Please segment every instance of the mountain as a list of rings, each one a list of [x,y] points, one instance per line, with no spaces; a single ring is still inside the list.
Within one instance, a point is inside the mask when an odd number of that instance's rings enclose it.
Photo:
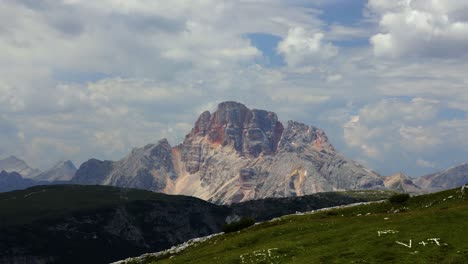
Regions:
[[[281,197],[300,196],[313,193],[328,191],[384,188],[383,178],[376,173],[349,159],[338,153],[328,139],[324,131],[318,128],[293,121],[288,121],[285,127],[279,120],[275,113],[263,110],[249,109],[243,104],[235,102],[222,102],[214,113],[202,112],[191,131],[180,145],[173,147],[164,139],[155,144],[136,149],[119,161],[101,161],[93,159],[82,164],[71,181],[74,183],[111,185],[144,189],[171,194],[181,194],[193,196],[220,204],[227,204],[268,197]]]
[[[72,180],[73,183],[82,184],[95,184],[108,185],[137,188],[157,191],[161,191],[172,181],[177,177],[172,160],[172,149],[168,142],[164,139],[157,144],[149,144],[142,148],[135,149],[127,156],[121,160],[116,162],[110,161],[101,161],[92,159],[82,164]]]
[[[384,184],[386,188],[403,193],[418,194],[422,193],[423,191],[420,186],[416,185],[413,180],[414,179],[411,179],[406,175],[402,173],[396,173],[398,174],[391,175],[384,178]]]
[[[0,173],[0,192],[5,192],[14,190],[23,189],[33,186],[37,183],[36,182],[30,179],[24,179],[19,173],[15,172],[7,172],[3,170]]]
[[[67,161],[61,161],[59,162],[50,169],[34,177],[34,180],[41,181],[68,181],[72,179],[75,174],[77,169],[76,168],[74,164],[69,160]]]
[[[220,232],[223,226],[229,219],[233,220],[248,216],[260,220],[266,220],[286,214],[364,201],[386,199],[391,193],[373,191],[354,193],[324,193],[301,197],[270,199],[263,201],[251,201],[237,204],[233,207],[216,205],[193,197],[169,195],[142,190],[103,186],[54,185],[52,186],[37,186],[24,190],[5,193],[0,193],[0,263],[107,263],[120,259],[165,249],[184,242],[191,238],[204,236]]]
[[[462,163],[464,164],[447,169],[443,171],[432,174],[426,175],[418,178],[415,182],[418,185],[423,189],[429,191],[438,191],[446,189],[454,188],[468,183],[468,163]]]
[[[31,168],[22,160],[14,156],[11,156],[5,159],[1,160],[0,161],[0,171],[3,170],[7,172],[16,172],[18,173],[25,178],[32,178],[36,176],[40,173],[40,170]]]
[[[16,190],[21,190],[33,186],[51,184],[64,184],[71,180],[76,171],[76,168],[71,161],[65,161],[57,163],[54,167],[42,173],[36,169],[32,169],[23,161],[11,155],[10,157],[0,161],[0,192],[6,192]]]

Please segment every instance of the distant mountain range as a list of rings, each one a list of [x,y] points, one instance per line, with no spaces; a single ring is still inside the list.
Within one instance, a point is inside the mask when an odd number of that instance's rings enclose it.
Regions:
[[[78,170],[71,161],[63,161],[44,172],[31,168],[23,161],[13,156],[0,161],[0,171],[15,172],[21,175],[22,181],[15,175],[2,174],[0,190],[8,190],[19,189],[46,182],[55,183],[69,183],[91,185],[108,185],[142,189],[171,194],[189,195],[220,204],[227,204],[269,197],[292,197],[327,191],[370,189],[387,189],[415,194],[437,191],[462,185],[468,182],[468,165],[464,164],[441,172],[417,178],[411,178],[401,173],[385,177],[344,156],[336,151],[323,130],[294,121],[289,121],[283,126],[275,113],[263,110],[251,109],[240,103],[234,102],[224,102],[219,104],[217,110],[212,113],[206,111],[201,114],[191,131],[180,145],[171,146],[166,139],[135,149],[120,161],[105,161],[91,159],[83,163]]]
[[[28,166],[26,162],[14,156],[11,156],[0,161],[0,192],[25,189],[26,188],[37,185],[54,184],[58,184],[65,183],[71,180],[75,174],[77,169],[71,161],[62,161],[53,166],[52,168],[43,172],[37,169],[33,169]]]
[[[221,204],[227,204],[269,197],[292,197],[327,191],[367,189],[389,189],[402,192],[417,193],[425,193],[427,185],[433,191],[449,188],[456,184],[466,183],[467,168],[463,167],[454,174],[450,172],[445,176],[431,176],[423,184],[424,177],[417,181],[401,174],[384,177],[337,152],[322,129],[289,120],[285,126],[279,121],[275,113],[263,110],[249,109],[243,104],[235,102],[222,102],[214,113],[206,111],[201,114],[191,131],[181,144],[173,147],[164,138],[156,144],[151,144],[135,149],[120,161],[103,161],[92,159],[81,165],[71,182],[78,184],[95,184],[137,188],[172,194],[181,194],[193,196]],[[430,185],[433,180],[435,185]]]
[[[21,160],[14,156],[10,156],[10,157],[0,160],[0,171],[13,172],[15,172],[19,174],[24,178],[33,178],[41,173],[42,172],[38,169],[34,169],[28,166],[25,161]]]
[[[19,190],[27,188],[33,186],[37,184],[38,183],[30,179],[26,179],[22,177],[19,173],[15,172],[6,172],[5,170],[1,170],[3,171],[0,171],[0,192],[5,192],[13,190]]]

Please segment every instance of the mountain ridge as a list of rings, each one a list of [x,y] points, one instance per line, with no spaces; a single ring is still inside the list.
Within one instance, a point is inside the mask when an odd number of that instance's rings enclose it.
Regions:
[[[98,184],[140,188],[171,194],[181,194],[195,196],[215,203],[226,204],[268,197],[282,197],[297,196],[326,191],[384,188],[383,180],[380,175],[345,157],[336,151],[323,130],[294,121],[288,121],[285,127],[274,112],[248,108],[240,103],[229,101],[220,103],[216,111],[212,113],[205,111],[200,115],[191,131],[187,134],[183,142],[173,147],[164,138],[156,144],[149,144],[142,148],[135,149],[120,161],[99,161],[92,159],[81,165],[71,182],[79,184]]]
[[[415,179],[415,183],[425,190],[431,192],[438,191],[446,189],[454,188],[457,186],[463,185],[468,183],[468,163],[466,162],[459,165],[453,166],[449,168],[442,171],[437,172],[422,176]]]
[[[72,179],[78,169],[75,166],[72,161],[68,160],[64,161],[60,161],[57,163],[51,168],[41,173],[33,178],[34,180],[41,181],[51,181],[49,182],[58,181],[68,181]]]
[[[15,156],[12,155],[4,159],[0,160],[0,171],[3,170],[7,172],[16,172],[20,174],[23,178],[33,178],[42,172],[38,169],[31,168],[25,161],[20,159]]]
[[[423,191],[420,186],[414,183],[415,179],[413,179],[401,172],[388,176],[386,176],[384,180],[384,185],[389,189],[404,193],[417,194],[421,194]]]

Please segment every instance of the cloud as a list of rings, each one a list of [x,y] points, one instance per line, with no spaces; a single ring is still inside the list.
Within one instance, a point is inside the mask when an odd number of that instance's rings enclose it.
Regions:
[[[382,100],[373,105],[366,106],[359,111],[363,119],[369,123],[373,123],[388,122],[394,120],[418,122],[433,119],[436,115],[440,108],[440,104],[439,100],[416,97],[411,99],[409,102],[399,99],[393,98]]]
[[[467,139],[465,131],[468,127],[466,118],[453,118],[449,121],[439,118],[446,107],[442,102],[429,98],[418,98],[409,99],[403,98],[390,98],[360,107],[356,115],[350,116],[343,126],[345,144],[350,148],[358,151],[362,158],[379,167],[391,169],[394,165],[389,166],[384,164],[399,164],[399,166],[406,167],[409,173],[420,171],[428,172],[437,167],[426,160],[437,160],[441,163],[453,164],[454,160],[449,161],[447,156],[457,157],[455,163],[463,161],[461,157],[467,154],[466,150],[460,147],[465,145]]]
[[[458,39],[450,29],[468,20],[466,4],[461,1],[412,1],[408,4],[384,0],[345,4],[344,0],[316,2],[275,0],[223,1],[214,0],[192,1],[107,0],[99,1],[71,0],[4,0],[0,13],[0,157],[14,154],[24,158],[35,167],[46,168],[60,159],[73,159],[77,164],[89,158],[119,159],[131,149],[167,137],[172,144],[179,143],[202,111],[215,109],[217,103],[227,100],[240,101],[251,107],[276,111],[282,122],[291,119],[324,128],[335,146],[347,156],[362,161],[383,174],[405,169],[416,174],[430,170],[417,164],[417,159],[436,161],[439,166],[449,165],[465,156],[466,142],[468,65],[465,61],[466,47],[465,34]],[[425,42],[427,34],[418,17],[410,19],[412,13],[426,16],[426,25],[435,30],[431,42]],[[344,7],[353,6],[353,15],[342,19],[333,14],[325,14]],[[397,42],[383,40],[373,45],[364,40],[379,34],[396,38]],[[280,63],[272,64],[263,63],[271,56],[276,56]],[[369,14],[359,20],[359,5]],[[260,40],[268,43],[257,42],[251,36],[271,36]],[[449,18],[447,24],[440,19],[445,15]],[[403,22],[406,30],[398,29]]]
[[[24,135],[23,132],[19,131],[14,122],[12,122],[8,119],[6,115],[0,113],[0,129],[1,133],[0,140],[0,156],[8,156],[14,154],[20,154],[22,145],[21,141]],[[16,150],[13,154],[12,150]]]
[[[327,34],[327,39],[335,41],[354,40],[369,37],[370,34],[369,31],[364,28],[360,27],[350,26],[338,24],[333,24],[329,26],[329,31]]]
[[[423,168],[431,168],[431,169],[436,167],[434,163],[431,162],[423,159],[418,159],[416,162],[417,165]]]
[[[319,64],[325,60],[335,57],[338,53],[338,48],[331,43],[324,41],[324,33],[320,32],[307,32],[303,27],[294,27],[289,30],[287,36],[278,44],[277,51],[285,57],[285,60],[288,66],[295,67]]]
[[[403,126],[399,128],[399,132],[401,144],[404,149],[415,152],[427,150],[433,150],[441,144],[443,143],[442,138],[433,131],[428,127],[419,126],[415,127],[413,126],[411,127]]]
[[[419,151],[428,149],[432,149],[443,142],[427,127],[438,125],[433,123],[441,107],[440,103],[436,100],[424,98],[414,98],[408,101],[395,98],[385,99],[373,104],[366,105],[359,110],[358,115],[351,116],[348,122],[344,123],[344,137],[348,146],[360,148],[368,156],[374,158],[384,157],[377,154],[392,151],[392,149],[412,151]]]
[[[370,145],[377,138],[382,135],[383,132],[381,128],[377,127],[368,127],[361,123],[361,118],[358,114],[357,116],[351,116],[350,120],[343,125],[344,131],[344,139],[347,145],[352,148],[358,148],[365,157],[365,158],[378,159],[382,158],[380,150],[375,146]]]
[[[468,5],[462,1],[455,1],[451,0],[445,1],[409,0],[402,1],[382,0],[369,0],[368,5],[369,12],[379,20],[379,33],[373,35],[370,39],[374,52],[376,56],[398,57],[402,56],[419,57],[431,57],[452,58],[467,55],[468,43]]]
[[[344,132],[346,143],[352,147],[359,147],[364,150],[369,149],[373,149],[371,156],[377,156],[374,154],[386,151],[395,143],[402,139],[410,141],[412,138],[419,139],[409,143],[412,145],[419,145],[424,146],[424,143],[428,143],[423,135],[424,129],[420,128],[406,127],[405,124],[425,124],[430,121],[434,120],[441,107],[437,100],[422,98],[414,98],[408,101],[396,98],[382,99],[377,103],[366,105],[359,109],[358,115],[351,116],[348,121],[344,124]],[[369,144],[375,144],[372,148]]]

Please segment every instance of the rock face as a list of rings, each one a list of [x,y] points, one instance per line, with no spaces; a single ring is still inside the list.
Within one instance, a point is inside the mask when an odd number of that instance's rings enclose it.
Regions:
[[[67,181],[71,180],[74,176],[77,170],[74,164],[69,160],[67,161],[63,161],[59,162],[54,166],[50,169],[34,177],[34,180],[43,181]]]
[[[299,196],[325,191],[384,188],[383,178],[352,160],[347,159],[336,151],[323,131],[315,127],[291,121],[284,127],[275,113],[256,109],[251,110],[242,104],[234,102],[223,102],[213,114],[207,111],[201,114],[192,130],[181,144],[172,148],[165,139],[154,145],[148,145],[143,148],[135,150],[122,160],[116,162],[91,160],[81,166],[72,181],[76,183],[114,185],[124,187],[135,187],[172,194],[183,194],[197,197],[220,204],[226,204],[268,197],[282,197]]]
[[[22,160],[14,156],[11,156],[5,159],[1,160],[0,161],[0,171],[3,170],[7,172],[15,172],[19,173],[22,177],[27,178],[32,178],[40,174],[40,170],[31,168]]]
[[[217,111],[212,115],[208,112],[204,112],[197,121],[191,133],[186,138],[183,145],[190,147],[191,144],[197,144],[200,139],[205,139],[212,145],[220,145],[224,147],[229,146],[234,149],[242,156],[257,158],[262,153],[267,154],[271,154],[275,153],[283,130],[283,125],[279,122],[275,113],[262,110],[250,110],[241,104],[233,102],[225,102],[218,105]]]
[[[456,166],[440,172],[420,177],[415,181],[417,185],[421,186],[425,191],[437,191],[454,188],[461,186],[468,183],[468,163],[465,163],[458,166]]]
[[[167,140],[163,139],[156,144],[149,144],[142,148],[135,149],[128,155],[120,161],[101,161],[94,159],[88,161],[81,165],[75,176],[72,180],[72,183],[83,184],[96,184],[117,186],[124,187],[131,187],[156,191],[162,191],[169,183],[177,178],[174,168],[172,154],[172,149]]]
[[[423,191],[419,186],[414,183],[413,179],[411,179],[406,175],[402,173],[398,173],[393,175],[385,177],[384,182],[385,187],[389,189],[403,193],[417,194],[421,194]]]

